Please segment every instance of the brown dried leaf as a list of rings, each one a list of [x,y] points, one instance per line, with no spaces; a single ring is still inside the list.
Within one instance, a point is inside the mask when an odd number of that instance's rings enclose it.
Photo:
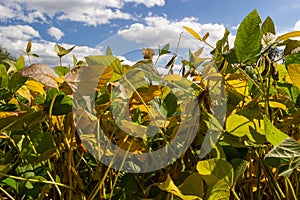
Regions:
[[[32,78],[39,82],[44,84],[47,87],[52,87],[56,88],[58,87],[56,79],[57,77],[54,71],[48,66],[44,64],[38,63],[37,64],[33,64],[28,67],[22,69],[21,72],[21,76]]]

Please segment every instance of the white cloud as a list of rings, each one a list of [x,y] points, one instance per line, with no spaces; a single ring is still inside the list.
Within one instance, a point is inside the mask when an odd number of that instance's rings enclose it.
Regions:
[[[125,2],[133,2],[137,4],[143,4],[147,7],[150,8],[148,7],[160,6],[164,6],[165,2],[165,0],[146,0],[148,1],[142,0],[125,0]]]
[[[52,27],[47,30],[47,31],[49,35],[53,37],[57,40],[60,40],[64,35],[64,34],[59,28],[55,27]]]
[[[201,24],[196,17],[187,17],[180,20],[169,20],[166,15],[164,16],[153,16],[150,13],[144,20],[145,24],[139,23],[135,23],[124,29],[118,31],[118,34],[125,40],[133,41],[145,45],[145,44],[149,47],[155,47],[169,43],[173,51],[176,47],[179,39],[180,33],[184,32],[183,33],[180,44],[180,48],[187,50],[188,49],[196,50],[204,45],[205,49],[203,56],[208,56],[210,51],[213,49],[193,38],[182,26],[188,26],[194,30],[202,36],[208,32],[210,35],[206,41],[214,47],[218,40],[222,38],[226,27],[222,24],[210,24],[212,23]],[[231,46],[232,47],[234,36],[230,35],[229,38]]]
[[[299,32],[300,28],[300,20],[298,20],[295,25],[294,28],[294,30],[298,30]]]
[[[1,26],[0,29],[1,36],[0,37],[2,39],[4,38],[9,40],[7,42],[3,41],[2,40],[2,44],[5,43],[11,42],[13,43],[22,40],[24,41],[35,38],[40,38],[40,35],[38,31],[34,29],[30,26],[26,25],[17,25],[13,26],[12,25],[8,26]]]
[[[90,0],[86,1],[78,0],[32,0],[2,0],[2,3],[0,3],[0,20],[5,20],[14,18],[20,20],[27,22],[33,22],[40,21],[45,22],[47,16],[53,19],[68,20],[82,22],[87,25],[91,25],[95,26],[101,24],[109,23],[113,19],[126,19],[124,20],[135,19],[131,14],[120,11],[126,3],[144,4],[146,7],[161,6],[165,5],[165,0],[150,0],[146,1],[140,0],[112,0],[108,1],[104,0]]]
[[[0,44],[15,56],[17,57],[23,53],[19,50],[25,50],[28,40],[32,40],[32,47],[31,52],[39,55],[39,58],[33,58],[30,60],[34,63],[40,62],[51,66],[55,66],[59,65],[59,59],[55,52],[54,45],[57,43],[46,41],[40,38],[39,32],[27,25],[18,25],[16,26],[4,26],[0,27]],[[69,54],[63,57],[63,64],[66,65],[70,64],[72,67],[73,61],[72,55],[74,54],[81,61],[85,56],[97,54],[101,54],[101,51],[99,49],[93,48],[86,46],[76,46],[74,50]],[[73,44],[61,44],[64,48],[69,48],[73,46]]]

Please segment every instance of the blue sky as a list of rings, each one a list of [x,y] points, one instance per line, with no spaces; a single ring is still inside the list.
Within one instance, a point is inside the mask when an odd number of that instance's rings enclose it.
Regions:
[[[55,55],[54,46],[57,43],[67,47],[75,45],[74,54],[80,58],[87,55],[104,53],[103,41],[112,47],[113,51],[126,56],[144,46],[155,46],[170,43],[173,49],[178,39],[180,32],[184,31],[182,26],[189,26],[201,34],[210,33],[209,41],[212,45],[223,35],[224,29],[228,28],[231,32],[230,39],[233,43],[236,30],[239,24],[246,15],[254,9],[258,10],[263,21],[266,16],[271,16],[275,22],[278,35],[293,30],[300,30],[300,4],[299,0],[282,1],[278,0],[267,1],[259,0],[233,0],[229,1],[213,0],[206,1],[196,0],[93,0],[85,1],[81,0],[0,0],[0,44],[15,55],[20,55],[20,49],[25,49],[27,40],[33,40],[33,52],[39,54],[41,58],[36,58],[32,62],[41,62],[51,65],[58,65],[58,60]],[[181,42],[187,48],[192,47],[197,48],[193,42],[185,35],[186,39]],[[71,55],[65,58],[65,63],[72,63]],[[124,52],[127,48],[128,52]]]

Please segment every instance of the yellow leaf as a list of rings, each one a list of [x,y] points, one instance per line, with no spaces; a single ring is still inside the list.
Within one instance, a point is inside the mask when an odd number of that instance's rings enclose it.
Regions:
[[[0,119],[14,116],[18,116],[18,112],[6,112],[0,111]]]
[[[199,34],[197,33],[192,29],[186,26],[183,26],[183,28],[184,28],[193,36],[198,40],[201,40],[201,38]]]
[[[288,72],[291,79],[294,85],[298,87],[299,89],[300,87],[300,64],[291,64],[289,65],[288,66]]]
[[[31,94],[29,89],[24,85],[23,85],[17,90],[17,94],[18,94],[29,101],[30,103],[33,98],[32,94]]]
[[[286,110],[286,105],[280,102],[276,101],[269,101],[269,104],[271,108],[280,108],[284,110]],[[265,102],[259,102],[259,105],[263,106],[264,108],[265,106]]]
[[[45,96],[46,92],[45,94],[44,85],[42,83],[32,80],[27,80],[24,85],[30,90],[34,92],[38,92],[37,93],[42,95]]]
[[[245,76],[244,76],[241,74],[230,74],[225,77],[226,78],[226,82],[229,88],[230,88],[234,90],[244,96],[247,96],[248,92],[248,81]]]
[[[179,81],[183,78],[182,77],[176,74],[171,74],[164,76],[164,80],[171,81]]]
[[[190,200],[201,199],[200,197],[193,195],[186,195],[182,194],[181,190],[177,187],[171,178],[169,174],[168,173],[167,180],[165,182],[157,184],[153,184],[153,185],[157,185],[160,189],[166,191],[175,195],[181,198],[182,199],[186,200]]]
[[[289,39],[295,37],[300,37],[300,31],[292,31],[294,32],[290,32],[282,35],[277,38],[276,41],[288,40]]]

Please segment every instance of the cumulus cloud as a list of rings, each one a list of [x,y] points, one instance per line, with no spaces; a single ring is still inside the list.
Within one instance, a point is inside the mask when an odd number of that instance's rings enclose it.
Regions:
[[[179,40],[180,33],[183,32],[180,43],[180,48],[196,50],[202,46],[206,47],[205,48],[204,55],[207,56],[212,49],[206,45],[200,42],[195,39],[188,33],[184,30],[183,26],[187,26],[190,27],[202,36],[209,32],[209,36],[207,42],[213,46],[215,46],[216,41],[222,38],[226,27],[222,24],[216,24],[208,23],[204,24],[200,23],[198,19],[194,17],[187,17],[180,20],[169,20],[166,15],[162,16],[153,16],[150,14],[144,19],[144,23],[135,23],[117,32],[125,40],[133,41],[151,47],[156,47],[159,45],[170,43],[170,46],[175,49]],[[234,36],[230,34],[229,38],[231,45],[233,44]]]
[[[56,39],[56,40],[60,40],[64,35],[64,33],[59,28],[55,27],[52,27],[47,30],[48,34]]]
[[[299,20],[295,23],[294,30],[298,30],[299,32],[300,28],[300,20]]]
[[[18,25],[14,26],[4,26],[0,27],[0,44],[15,56],[19,56],[21,54],[21,50],[25,50],[28,40],[32,40],[32,53],[36,53],[41,57],[37,58],[32,58],[32,62],[36,63],[39,62],[50,65],[51,66],[55,66],[59,64],[59,59],[55,52],[54,47],[56,43],[43,40],[40,36],[39,32],[30,26],[26,25]],[[64,65],[72,64],[73,60],[72,55],[74,54],[79,60],[83,60],[84,56],[90,55],[101,54],[102,52],[98,49],[86,46],[76,46],[72,53],[68,54],[67,56],[63,57],[63,61]],[[73,44],[68,44],[62,43],[64,44],[60,44],[66,48],[69,48],[73,46]]]
[[[45,22],[47,17],[54,19],[76,21],[85,23],[87,25],[91,25],[95,26],[101,24],[109,23],[112,19],[123,19],[127,20],[135,18],[131,14],[121,11],[126,3],[142,4],[148,7],[158,6],[162,6],[165,4],[165,0],[151,0],[147,1],[139,0],[112,0],[108,1],[102,0],[91,0],[87,1],[77,0],[66,0],[62,1],[58,0],[25,0],[2,0],[2,3],[0,3],[0,20],[5,20],[14,18],[20,20],[27,22],[32,22],[41,21]]]
[[[40,38],[40,36],[39,32],[30,26],[26,25],[14,25],[16,26],[11,25],[9,26],[1,26],[0,29],[1,37],[0,35],[1,40],[6,39],[7,39],[7,42],[3,41],[2,40],[2,44],[5,43],[12,43],[17,42],[21,40],[25,41],[31,39],[36,38]]]

